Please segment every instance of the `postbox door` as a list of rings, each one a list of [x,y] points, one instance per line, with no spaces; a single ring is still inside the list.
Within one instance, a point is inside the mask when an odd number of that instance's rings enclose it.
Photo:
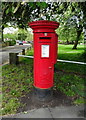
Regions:
[[[36,51],[34,58],[34,80],[35,78],[34,83],[34,85],[37,87],[45,88],[49,88],[53,86],[53,80],[54,68],[54,64],[52,62],[52,54],[50,54],[53,49],[53,46],[52,46],[50,38],[48,40],[44,41],[44,39],[40,40],[40,37],[39,39],[35,39],[37,40],[33,43],[35,44],[34,46],[35,50],[33,51]],[[38,44],[37,42],[38,40]]]
[[[54,66],[51,59],[51,55],[50,52],[51,48],[50,47],[51,47],[49,43],[45,44],[47,43],[43,44],[42,43],[39,45],[41,53],[40,51],[40,53],[39,60],[35,59],[37,60],[33,62],[37,62],[36,63],[35,67],[38,67],[38,69],[36,69],[35,73],[36,83],[35,81],[36,86],[39,86],[37,87],[41,86],[42,88],[46,88],[54,86],[53,85],[53,78]],[[49,47],[47,49],[46,47],[44,51],[43,49],[44,49],[43,47],[45,46]],[[49,50],[47,52],[46,50]],[[46,55],[45,52],[46,51]]]

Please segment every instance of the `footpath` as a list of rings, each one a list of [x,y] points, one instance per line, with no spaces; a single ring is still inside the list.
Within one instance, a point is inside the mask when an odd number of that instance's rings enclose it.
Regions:
[[[12,118],[10,119],[15,118],[17,118],[15,120],[17,120],[18,117],[19,118],[51,118],[51,120],[55,120],[55,118],[74,118],[74,120],[76,120],[77,117],[79,120],[85,120],[86,115],[85,112],[85,106],[83,105],[79,105],[81,106],[68,106],[70,107],[66,106],[68,107],[64,106],[58,106],[60,107],[57,106],[53,108],[48,107],[44,108],[35,109],[31,110],[21,113],[16,114],[14,115],[6,116],[1,120],[9,120],[6,118]]]

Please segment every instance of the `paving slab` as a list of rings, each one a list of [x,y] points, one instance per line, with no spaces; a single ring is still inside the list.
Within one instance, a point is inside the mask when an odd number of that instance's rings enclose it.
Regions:
[[[84,106],[73,106],[67,107],[63,106],[61,107],[49,108],[52,114],[53,118],[83,118],[84,116]]]
[[[39,108],[41,109],[36,109],[27,111],[23,113],[18,114],[6,117],[7,118],[52,118],[51,114],[48,108]]]
[[[84,110],[84,105],[80,106],[68,106],[70,107],[63,106],[59,106],[52,108],[49,107],[45,108],[41,108],[27,111],[23,113],[16,114],[11,116],[5,117],[6,118],[51,118],[51,120],[55,120],[55,118],[59,118],[58,120],[60,119],[61,120],[60,118],[78,118],[81,120],[84,118],[84,113],[85,115]]]

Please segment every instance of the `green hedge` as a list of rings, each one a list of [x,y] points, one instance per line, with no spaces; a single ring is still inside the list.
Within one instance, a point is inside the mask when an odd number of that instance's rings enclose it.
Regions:
[[[16,44],[16,41],[14,40],[10,41],[7,41],[8,44],[9,42],[9,46],[12,46]]]
[[[14,40],[10,41],[2,42],[2,47],[11,46],[15,45],[17,43],[15,42],[17,41]]]

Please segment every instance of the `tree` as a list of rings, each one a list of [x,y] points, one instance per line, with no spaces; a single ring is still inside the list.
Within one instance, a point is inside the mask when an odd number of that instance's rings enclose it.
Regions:
[[[18,31],[15,32],[16,36],[17,34],[17,39],[22,41],[26,39],[27,35],[27,32],[29,32],[25,29],[19,28]]]
[[[15,25],[16,25],[20,28],[27,28],[28,24],[26,23],[36,20],[40,20],[44,19],[49,20],[56,20],[57,16],[53,16],[55,15],[54,14],[56,15],[57,14],[57,10],[59,15],[62,11],[66,10],[65,9],[64,5],[65,6],[67,7],[67,3],[62,4],[63,3],[58,3],[54,2],[50,3],[42,2],[2,2],[2,30],[8,25],[6,24],[10,22],[10,24],[14,26]],[[60,4],[61,6],[61,7],[59,10]]]
[[[3,25],[4,25],[9,22],[14,25],[14,24],[19,25],[17,26],[21,28],[25,28],[27,27],[27,23],[35,19],[35,18],[39,18],[41,17],[40,14],[41,10],[45,8],[47,4],[44,2],[43,3],[37,2],[39,3],[29,2],[30,3],[26,2],[27,3],[23,2],[25,3],[21,2],[2,2],[2,16],[3,20],[2,21]]]
[[[18,27],[22,28],[26,28],[27,27],[27,23],[35,20],[40,20],[44,19],[48,20],[52,20],[56,21],[59,14],[63,13],[66,9],[65,10],[65,5],[67,9],[68,6],[67,3],[58,3],[54,2],[50,3],[42,2],[34,2],[36,3],[32,2],[3,2],[2,5],[2,15],[3,21],[2,19],[3,25],[9,22],[12,24],[17,23],[15,24],[19,26]]]
[[[60,26],[58,30],[57,28],[57,33],[59,36],[59,40],[65,41],[64,42],[64,43],[69,44],[72,43],[70,44],[74,44],[74,42],[76,38],[77,34],[76,36],[76,29],[71,27],[71,29],[69,25],[69,27],[67,26],[63,26],[65,25],[61,26]]]
[[[75,43],[73,47],[73,49],[77,49],[78,42],[80,39],[81,34],[83,30],[83,21],[82,23],[83,17],[83,13],[81,9],[80,9],[78,4],[74,5],[76,4],[72,4],[72,12],[74,8],[73,7],[77,8],[76,10],[75,8],[74,17],[76,18],[72,18],[75,24],[76,30],[77,35]],[[76,13],[77,13],[77,14],[76,15]]]
[[[59,3],[55,2],[48,3],[44,2],[34,2],[36,3],[32,2],[12,2],[4,3],[6,2],[2,3],[3,5],[3,24],[7,24],[5,23],[10,22],[11,24],[15,24],[19,27],[21,28],[25,28],[26,29],[28,25],[26,24],[29,22],[36,20],[42,20],[42,19],[46,20],[50,20],[57,21],[66,26],[68,26],[67,28],[69,29],[68,27],[70,26],[74,26],[72,27],[76,28],[77,37],[75,41],[75,43],[73,49],[76,49],[77,47],[78,42],[80,38],[83,28],[83,20],[85,24],[85,22],[83,18],[86,18],[82,16],[85,16],[85,12],[84,10],[85,4],[83,8],[83,3],[79,2],[81,3],[75,2],[71,3],[65,2],[61,3],[60,1]]]
[[[78,3],[78,5],[82,11],[83,13],[83,21],[84,33],[84,43],[86,43],[86,2],[80,2],[82,3]],[[85,52],[86,52],[86,51],[85,50]]]
[[[2,2],[2,42],[3,40],[3,29],[6,27],[8,27],[8,23],[10,23],[11,26],[14,26],[25,29],[28,27],[28,22],[30,22],[35,19],[37,18],[41,19],[40,16],[41,18],[41,14],[40,14],[43,8],[44,9],[47,5],[45,2],[41,3],[39,2],[35,4],[34,2],[28,2],[30,3],[26,2],[27,3],[23,2]]]
[[[79,2],[75,3],[70,3],[69,7],[68,7],[67,11],[66,11],[64,16],[67,18],[65,22],[65,25],[69,27],[71,27],[71,26],[75,28],[76,30],[76,35],[77,33],[76,39],[74,45],[72,49],[77,49],[78,42],[80,39],[80,37],[84,27],[85,19],[83,17],[85,13],[83,11],[80,6],[82,6],[82,3],[77,3]]]
[[[33,40],[33,36],[28,30],[27,32],[27,36],[25,40],[28,41],[32,41]]]

